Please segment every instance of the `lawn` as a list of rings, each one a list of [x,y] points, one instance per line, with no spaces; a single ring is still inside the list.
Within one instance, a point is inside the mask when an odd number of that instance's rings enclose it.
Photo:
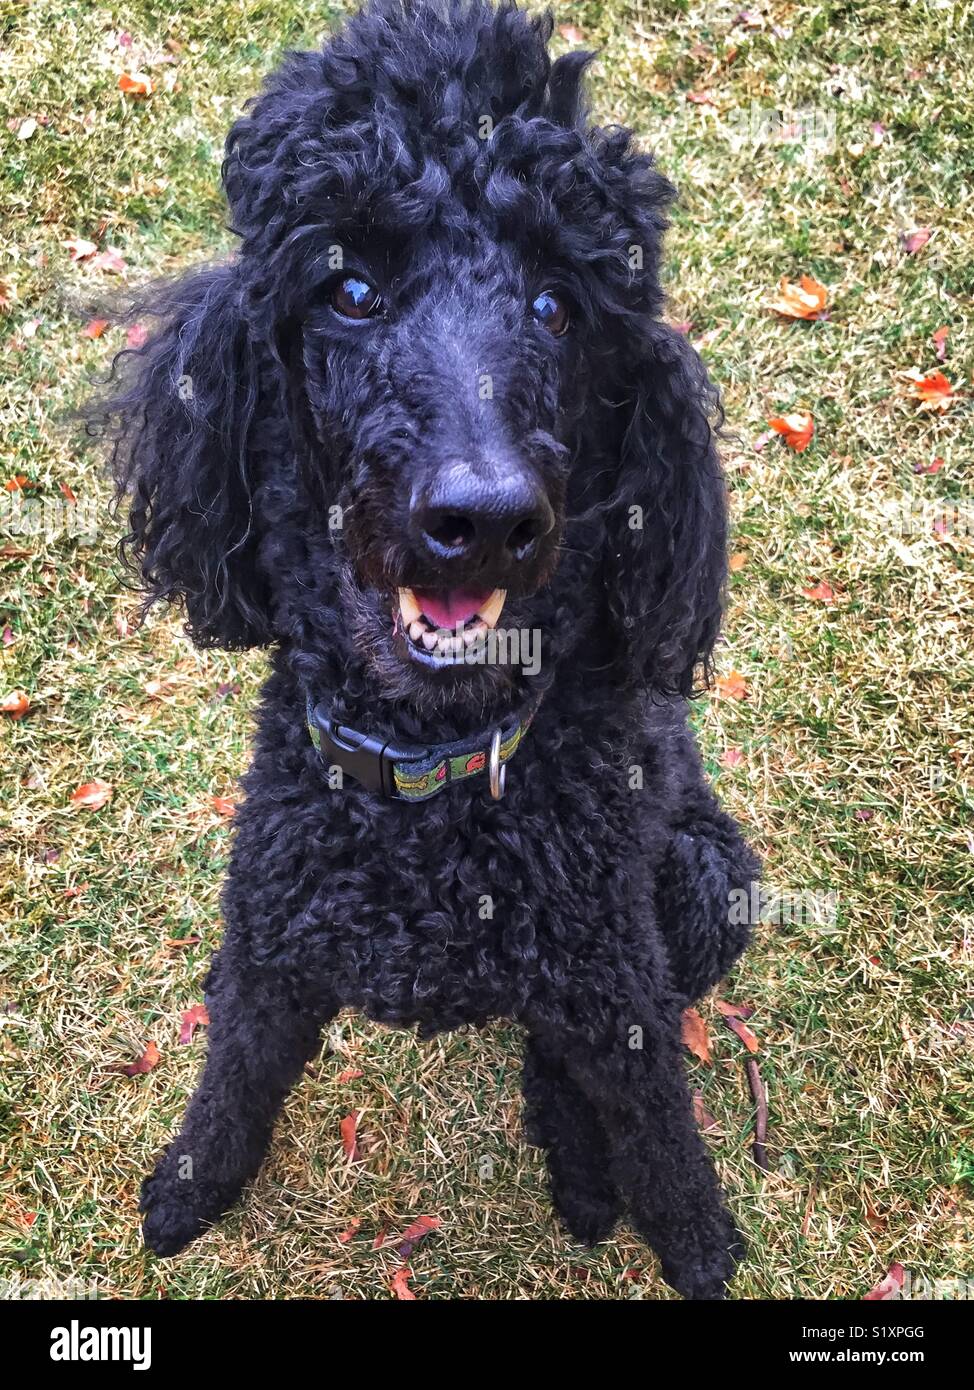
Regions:
[[[767,1172],[755,1164],[745,1045],[707,1001],[710,1062],[687,1056],[708,1140],[750,1247],[733,1292],[742,1298],[859,1298],[897,1262],[914,1277],[974,1279],[974,946],[971,725],[974,420],[974,21],[969,3],[727,4],[608,2],[556,6],[559,51],[583,40],[600,51],[592,92],[599,119],[631,123],[681,190],[666,265],[670,315],[697,342],[726,397],[735,558],[719,685],[696,715],[711,775],[766,861],[766,884],[784,896],[721,996],[747,1006],[769,1110]],[[69,415],[126,337],[103,306],[111,294],[228,248],[218,182],[223,132],[282,51],[319,41],[347,6],[294,0],[133,1],[5,0],[0,21],[0,452],[0,611],[3,869],[0,881],[0,1287],[87,1287],[114,1298],[390,1297],[400,1233],[424,1213],[441,1222],[408,1259],[417,1298],[668,1298],[651,1255],[627,1234],[593,1252],[571,1245],[552,1219],[539,1157],[520,1134],[518,1034],[505,1026],[423,1042],[345,1016],[288,1104],[272,1154],[245,1206],[175,1261],[145,1256],[135,1201],[142,1174],[175,1125],[202,1061],[206,1029],[180,1044],[180,1015],[200,1000],[206,961],[221,933],[216,899],[232,826],[225,804],[244,765],[264,657],[194,652],[173,614],[136,626],[138,600],[119,576],[100,456]],[[814,320],[786,319],[769,308],[780,281],[808,275],[828,289],[826,310]],[[945,410],[924,408],[901,373],[940,369],[955,388]],[[816,434],[802,452],[767,430],[768,418],[811,411]],[[345,1159],[338,1123],[357,1110],[361,1161]],[[98,780],[114,790],[102,807],[72,805],[75,789]],[[120,91],[120,73],[149,75],[149,97]],[[830,905],[819,923],[794,910],[814,893]],[[162,1056],[149,1072],[124,1074],[152,1042]]]

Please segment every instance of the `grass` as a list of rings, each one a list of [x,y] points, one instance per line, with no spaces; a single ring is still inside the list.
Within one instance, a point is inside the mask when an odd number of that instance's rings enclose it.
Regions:
[[[708,764],[726,804],[746,825],[776,889],[835,894],[835,922],[767,922],[724,996],[753,1004],[758,1060],[769,1093],[769,1173],[751,1155],[752,1108],[742,1048],[707,1003],[714,1061],[690,1074],[715,1122],[706,1134],[751,1247],[735,1294],[776,1299],[859,1297],[897,1260],[916,1276],[974,1278],[971,528],[974,409],[966,393],[942,416],[897,393],[897,372],[938,366],[931,334],[949,326],[945,371],[956,385],[974,377],[974,55],[970,4],[762,5],[760,27],[733,24],[737,4],[607,2],[555,6],[600,51],[594,93],[602,119],[633,123],[681,190],[666,270],[673,320],[688,322],[721,386],[732,431],[726,452],[736,531],[734,576],[721,668],[746,680],[747,698],[711,698],[697,712]],[[138,1239],[137,1185],[193,1087],[205,1042],[178,1045],[179,1014],[200,998],[200,980],[221,928],[216,909],[230,828],[212,798],[230,794],[245,759],[263,658],[194,653],[176,619],[158,615],[131,631],[137,600],[119,580],[99,459],[64,414],[122,341],[122,329],[86,338],[82,328],[118,277],[71,259],[64,243],[82,237],[118,249],[133,284],[227,247],[217,179],[221,140],[230,119],[285,48],[314,43],[345,7],[296,0],[133,1],[124,7],[60,0],[5,6],[0,37],[0,482],[25,477],[20,493],[3,493],[0,581],[2,696],[21,689],[30,697],[27,717],[2,717],[3,879],[0,879],[0,1281],[94,1282],[102,1297],[384,1297],[399,1262],[393,1240],[420,1213],[437,1214],[442,1227],[411,1256],[419,1298],[659,1298],[668,1296],[651,1256],[626,1235],[592,1253],[571,1246],[550,1214],[539,1158],[519,1133],[517,1037],[508,1027],[421,1043],[347,1016],[295,1093],[256,1190],[241,1210],[182,1257],[165,1263],[145,1256]],[[91,508],[93,537],[18,535],[10,498]],[[814,274],[831,291],[828,317],[785,323],[765,308],[781,275]],[[819,113],[826,148],[745,138],[752,109]],[[808,408],[818,432],[804,454],[775,439],[756,450],[768,415]],[[98,777],[115,788],[103,810],[71,810],[77,785]],[[149,71],[157,86],[149,100],[125,98],[116,86],[121,67]],[[343,1160],[338,1120],[359,1110],[364,1161]],[[155,1040],[163,1059],[148,1075],[126,1078],[119,1070]],[[931,526],[937,508],[967,507],[968,525],[939,537]],[[929,244],[909,255],[900,236],[930,226]],[[836,594],[830,605],[802,594],[821,580]]]

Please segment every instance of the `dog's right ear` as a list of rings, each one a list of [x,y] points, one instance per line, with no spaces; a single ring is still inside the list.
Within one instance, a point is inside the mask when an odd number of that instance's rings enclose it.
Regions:
[[[265,644],[271,639],[266,585],[258,572],[252,427],[259,394],[258,363],[241,308],[241,290],[233,265],[201,270],[164,289],[138,310],[141,320],[148,312],[160,325],[142,349],[122,353],[114,366],[122,381],[112,398],[89,411],[89,419],[106,418],[114,436],[113,459],[119,502],[129,501],[128,532],[120,546],[126,561],[140,573],[149,604],[159,599],[184,603],[189,633],[198,645],[239,648]]]

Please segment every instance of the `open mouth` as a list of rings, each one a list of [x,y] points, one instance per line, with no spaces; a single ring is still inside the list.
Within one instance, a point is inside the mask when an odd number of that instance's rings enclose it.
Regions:
[[[410,657],[432,667],[463,664],[475,658],[486,642],[489,630],[496,627],[506,598],[506,590],[461,588],[438,590],[399,588],[398,593],[399,617]]]

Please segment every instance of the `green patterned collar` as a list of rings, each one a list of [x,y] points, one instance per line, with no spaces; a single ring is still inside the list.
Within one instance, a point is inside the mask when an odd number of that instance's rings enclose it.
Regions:
[[[488,772],[491,795],[498,800],[504,795],[507,763],[514,755],[537,710],[537,700],[525,715],[489,732],[447,744],[422,747],[406,746],[362,733],[331,720],[323,703],[316,704],[309,696],[307,704],[307,720],[311,738],[324,764],[340,770],[371,791],[394,800],[423,801],[435,795],[449,785]]]

